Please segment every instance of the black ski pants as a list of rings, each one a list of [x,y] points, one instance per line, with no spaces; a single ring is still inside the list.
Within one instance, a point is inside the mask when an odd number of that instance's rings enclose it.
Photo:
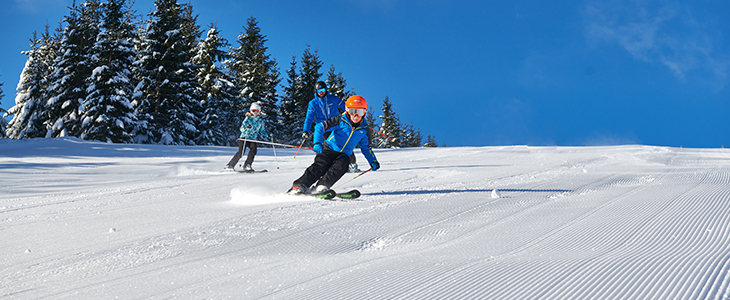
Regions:
[[[229,162],[227,166],[235,167],[235,166],[243,155],[245,151],[245,147],[248,147],[250,150],[244,165],[251,165],[257,152],[257,143],[249,141],[242,140],[238,140],[238,150]]]
[[[324,185],[330,188],[347,172],[350,161],[350,156],[346,154],[334,151],[324,146],[323,152],[316,155],[313,164],[309,166],[301,177],[294,181],[294,185],[298,185],[307,188],[311,187],[316,181],[318,185]]]

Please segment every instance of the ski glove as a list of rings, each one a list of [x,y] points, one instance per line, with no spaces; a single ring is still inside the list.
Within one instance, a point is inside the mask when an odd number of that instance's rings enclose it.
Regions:
[[[318,143],[316,144],[314,144],[313,149],[314,152],[320,154],[321,154],[323,150],[322,145],[323,144]]]
[[[380,166],[379,162],[375,160],[375,161],[370,162],[370,165],[372,169],[372,171],[377,171],[380,167]]]
[[[307,132],[302,132],[302,138],[305,139],[309,137],[309,133]]]

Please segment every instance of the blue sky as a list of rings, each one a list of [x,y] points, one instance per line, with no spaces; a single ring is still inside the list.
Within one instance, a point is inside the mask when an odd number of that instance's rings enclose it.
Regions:
[[[730,40],[730,2],[723,0],[695,1],[608,0],[542,1],[453,1],[357,0],[303,1],[191,0],[201,26],[216,22],[221,34],[233,43],[250,16],[254,16],[268,41],[269,52],[276,60],[283,75],[294,55],[299,60],[308,43],[316,50],[324,63],[323,74],[332,63],[357,93],[365,97],[378,113],[384,98],[388,96],[401,120],[448,146],[543,145],[575,146],[617,144],[637,144],[713,148],[730,145]],[[28,49],[32,31],[42,31],[46,20],[55,28],[61,18],[68,13],[69,0],[3,0],[0,15],[0,82],[5,82],[2,107],[6,109],[14,104],[14,90],[26,59],[20,52]],[[149,12],[153,7],[154,0],[137,0],[134,7],[140,12]]]

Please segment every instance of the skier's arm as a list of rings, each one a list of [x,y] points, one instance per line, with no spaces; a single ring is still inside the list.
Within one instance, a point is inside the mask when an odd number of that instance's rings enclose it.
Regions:
[[[309,133],[312,127],[312,124],[316,116],[315,101],[310,101],[308,105],[306,116],[304,121],[303,128],[302,132],[307,133]]]
[[[271,140],[271,135],[267,132],[265,128],[265,125],[262,121],[259,133],[259,135],[266,139],[273,142],[272,138]]]
[[[369,144],[369,139],[367,135],[366,133],[360,141],[359,144],[361,152],[366,158],[371,166],[373,165],[373,162],[377,162],[377,158],[376,158],[372,149]]]
[[[341,116],[338,115],[328,119],[320,123],[316,124],[313,136],[313,143],[322,143],[324,138],[324,133],[331,130],[339,124]]]

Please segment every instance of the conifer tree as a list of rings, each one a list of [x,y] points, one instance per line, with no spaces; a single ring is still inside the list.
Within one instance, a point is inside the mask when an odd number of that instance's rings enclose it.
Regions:
[[[303,54],[301,66],[297,69],[296,57],[293,58],[290,68],[287,72],[288,78],[288,86],[284,87],[285,96],[282,99],[282,122],[285,127],[284,130],[286,137],[285,142],[290,143],[301,144],[301,134],[305,117],[309,102],[315,97],[314,90],[316,83],[322,75],[319,71],[323,64],[319,59],[316,49],[313,54],[310,45],[308,45]]]
[[[300,71],[301,87],[295,97],[299,109],[300,118],[304,120],[309,101],[313,99],[315,95],[315,87],[317,80],[318,82],[323,74],[319,72],[323,64],[319,59],[318,52],[315,48],[314,53],[312,53],[310,45],[307,45],[302,57],[302,62]]]
[[[188,3],[184,4],[180,4],[180,14],[182,22],[181,27],[182,32],[182,36],[186,43],[186,45],[189,45],[190,49],[194,49],[197,45],[198,39],[202,33],[200,27],[197,21],[198,16],[193,14],[193,8],[189,1]],[[194,53],[190,54],[194,56]]]
[[[387,95],[383,102],[382,109],[382,113],[379,117],[381,120],[380,132],[384,135],[392,139],[388,139],[383,137],[375,137],[377,148],[396,148],[401,147],[402,133],[402,126],[398,117],[394,111],[388,96]]]
[[[380,132],[384,135],[391,138],[390,139],[380,136],[376,136],[374,145],[379,148],[390,148],[413,147],[421,147],[421,143],[423,138],[420,129],[414,128],[413,124],[406,126],[402,124],[397,114],[396,114],[388,97],[386,95],[382,108],[383,114],[379,116],[382,122],[381,128]]]
[[[412,122],[409,126],[405,126],[401,129],[402,133],[402,141],[400,147],[421,147],[422,137],[422,133],[421,135],[420,129],[414,129]]]
[[[5,131],[7,137],[17,139],[44,137],[48,131],[45,124],[48,119],[47,102],[48,77],[53,70],[53,62],[56,56],[61,32],[63,27],[60,23],[55,35],[50,34],[48,24],[46,24],[44,33],[39,40],[35,31],[30,41],[31,50],[22,52],[29,57],[21,74],[17,90],[15,105],[9,109],[5,116],[13,116]]]
[[[264,46],[267,41],[266,36],[262,34],[255,17],[249,17],[243,33],[238,36],[238,47],[231,50],[232,61],[228,66],[236,81],[237,86],[241,88],[240,95],[243,101],[237,104],[235,124],[240,125],[246,112],[251,104],[256,102],[261,105],[263,119],[267,129],[271,133],[277,136],[282,129],[280,122],[280,110],[277,106],[278,96],[276,89],[281,80],[276,61],[267,54],[268,47]]]
[[[336,74],[334,65],[331,65],[329,71],[327,75],[327,84],[329,93],[334,95],[341,99],[342,101],[346,101],[350,96],[355,95],[354,90],[346,91],[347,84],[341,72],[337,73]]]
[[[20,75],[20,82],[18,82],[17,93],[15,99],[15,105],[2,117],[13,116],[13,118],[5,129],[5,133],[8,137],[16,139],[31,138],[45,136],[45,129],[42,116],[44,112],[43,105],[43,86],[40,84],[44,78],[41,65],[42,61],[39,49],[41,42],[37,37],[37,32],[33,32],[33,38],[30,39],[30,50],[21,52],[29,57],[25,62],[25,67]]]
[[[155,11],[150,13],[150,19],[140,39],[137,64],[137,74],[139,82],[135,89],[133,103],[136,115],[139,120],[134,139],[139,142],[184,145],[193,145],[198,133],[197,126],[200,113],[200,101],[196,92],[199,91],[195,67],[191,62],[197,34],[189,6],[182,7],[176,0],[155,0]]]
[[[133,25],[130,21],[130,12],[124,9],[125,0],[110,0],[102,5],[103,18],[100,25],[101,29],[92,48],[89,58],[90,67],[94,71],[88,79],[89,83],[88,95],[83,103],[83,113],[80,138],[118,143],[127,143],[132,142],[132,131],[136,123],[131,100],[133,86],[131,69],[135,57]]]
[[[29,56],[20,77],[20,81],[17,88],[16,101],[15,105],[9,109],[6,116],[13,116],[6,130],[7,137],[18,139],[40,137],[45,136],[44,116],[45,114],[43,91],[45,86],[44,81],[45,81],[41,56],[39,49],[41,41],[37,38],[37,34],[35,31],[31,40],[31,49],[22,53]]]
[[[427,138],[426,142],[423,145],[423,147],[438,147],[438,145],[436,141],[434,136],[428,135]]]
[[[295,98],[301,88],[302,88],[301,79],[297,70],[296,56],[293,56],[290,64],[290,68],[286,70],[287,76],[287,83],[288,85],[283,88],[284,92],[281,101],[281,122],[282,126],[281,130],[278,134],[281,140],[289,144],[297,144],[301,143],[301,139],[300,135],[303,125],[304,119],[299,117],[299,109],[298,104]]]
[[[298,117],[297,127],[295,132],[299,132],[303,127],[304,120],[307,112],[309,102],[314,98],[316,82],[320,80],[320,78],[323,74],[319,72],[323,64],[319,59],[318,51],[315,49],[313,54],[309,44],[302,55],[302,64],[299,72],[300,84],[300,88],[294,96],[295,102],[297,103],[296,114]],[[314,129],[308,129],[311,133]],[[311,145],[308,141],[307,145]]]
[[[212,23],[209,27],[205,39],[198,44],[197,53],[193,59],[193,63],[199,66],[198,77],[200,91],[199,94],[203,96],[202,106],[203,110],[203,115],[198,126],[200,133],[195,142],[199,145],[229,145],[231,133],[230,126],[233,121],[234,103],[238,101],[236,96],[237,90],[234,84],[234,79],[218,67],[228,58],[228,53],[221,49],[228,46],[228,41],[220,36],[216,24]]]
[[[66,25],[62,33],[59,45],[59,54],[56,58],[53,65],[54,70],[49,79],[48,95],[48,119],[46,123],[48,130],[45,137],[79,136],[81,129],[81,121],[80,116],[82,108],[82,102],[86,97],[87,84],[86,80],[91,74],[89,54],[93,39],[98,34],[99,12],[99,4],[97,0],[90,0],[79,6],[73,5],[69,16],[65,18]]]

